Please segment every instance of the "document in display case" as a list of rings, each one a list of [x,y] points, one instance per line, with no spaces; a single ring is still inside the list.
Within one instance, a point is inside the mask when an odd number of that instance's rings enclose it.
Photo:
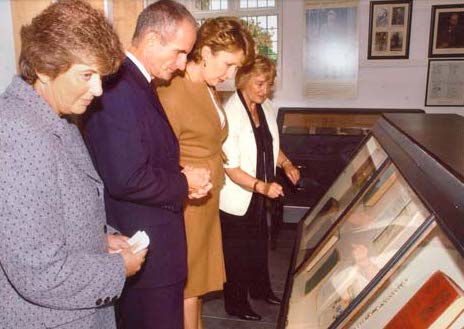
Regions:
[[[463,295],[464,279],[464,156],[456,155],[454,147],[464,150],[464,118],[454,115],[405,114],[399,115],[385,115],[375,126],[372,133],[331,187],[298,227],[298,239],[296,243],[279,320],[279,328],[405,328],[427,327],[436,328],[462,328],[464,324],[464,300]],[[406,325],[402,314],[419,313],[423,317]],[[438,284],[447,288],[433,291]]]
[[[300,222],[301,230],[301,234],[296,263],[296,267],[300,266],[304,259],[311,255],[319,241],[323,238],[338,217],[343,213],[352,202],[364,184],[370,179],[386,160],[387,156],[374,137],[370,137],[360,149],[324,195],[319,202],[305,218]]]

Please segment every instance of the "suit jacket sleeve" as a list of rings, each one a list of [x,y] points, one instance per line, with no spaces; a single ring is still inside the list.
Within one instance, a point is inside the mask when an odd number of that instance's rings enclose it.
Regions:
[[[144,129],[158,129],[154,127],[144,127],[148,124],[140,115],[141,111],[137,111],[134,107],[141,106],[130,93],[131,88],[127,82],[122,81],[116,87],[105,92],[94,108],[103,108],[91,114],[85,125],[86,137],[97,168],[112,198],[147,205],[180,209],[188,193],[188,186],[186,178],[180,171],[180,167],[175,168],[164,166],[159,162],[162,157],[158,155],[160,159],[153,159],[152,141],[143,134]]]
[[[73,228],[67,227],[62,217],[64,204],[60,200],[60,194],[66,192],[59,189],[59,178],[57,164],[59,160],[44,144],[38,135],[33,133],[23,134],[24,128],[19,129],[13,128],[5,134],[0,128],[0,221],[0,259],[2,268],[11,283],[23,298],[35,304],[56,309],[80,309],[96,307],[96,299],[120,295],[125,279],[123,261],[121,255],[69,249],[67,238]]]

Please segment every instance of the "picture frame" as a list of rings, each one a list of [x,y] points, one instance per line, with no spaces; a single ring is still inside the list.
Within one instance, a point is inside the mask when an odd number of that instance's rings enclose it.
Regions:
[[[411,24],[413,0],[390,0],[388,1],[370,1],[369,28],[368,53],[368,59],[408,59],[409,55]]]
[[[431,22],[429,44],[429,58],[446,57],[459,57],[464,56],[464,4],[451,4],[449,5],[436,5],[432,6],[431,15]]]
[[[464,59],[430,59],[428,64],[427,81],[425,100],[425,106],[434,106],[447,107],[464,106]]]

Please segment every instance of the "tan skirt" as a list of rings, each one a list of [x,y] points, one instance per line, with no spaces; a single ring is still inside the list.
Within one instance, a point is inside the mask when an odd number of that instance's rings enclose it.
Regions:
[[[201,296],[209,292],[223,289],[223,284],[226,279],[221,232],[221,226],[219,216],[219,188],[213,188],[205,198],[198,200],[187,200],[184,211],[188,258],[188,276],[184,291],[184,298]]]

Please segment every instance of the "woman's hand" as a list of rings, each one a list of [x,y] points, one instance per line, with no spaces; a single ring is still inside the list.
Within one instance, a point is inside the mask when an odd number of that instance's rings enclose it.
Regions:
[[[125,273],[127,278],[137,273],[141,268],[145,260],[146,255],[149,250],[146,248],[135,254],[132,252],[137,249],[138,243],[128,248],[122,249],[120,253],[123,259],[125,267]]]
[[[287,164],[283,166],[282,170],[283,169],[287,177],[292,183],[294,185],[296,185],[298,182],[300,178],[300,172],[291,162],[287,162]]]
[[[266,183],[262,181],[259,181],[256,185],[256,190],[257,192],[266,196],[273,199],[284,195],[282,186],[279,184],[274,182],[270,183]]]
[[[211,180],[211,170],[204,168],[196,168],[189,166],[185,166],[182,173],[186,176],[189,188],[188,199],[197,199],[205,197],[213,186],[212,187]]]
[[[108,252],[111,253],[116,253],[121,251],[123,249],[128,248],[131,246],[127,243],[128,237],[123,235],[117,234],[110,234],[107,236],[108,244]]]

